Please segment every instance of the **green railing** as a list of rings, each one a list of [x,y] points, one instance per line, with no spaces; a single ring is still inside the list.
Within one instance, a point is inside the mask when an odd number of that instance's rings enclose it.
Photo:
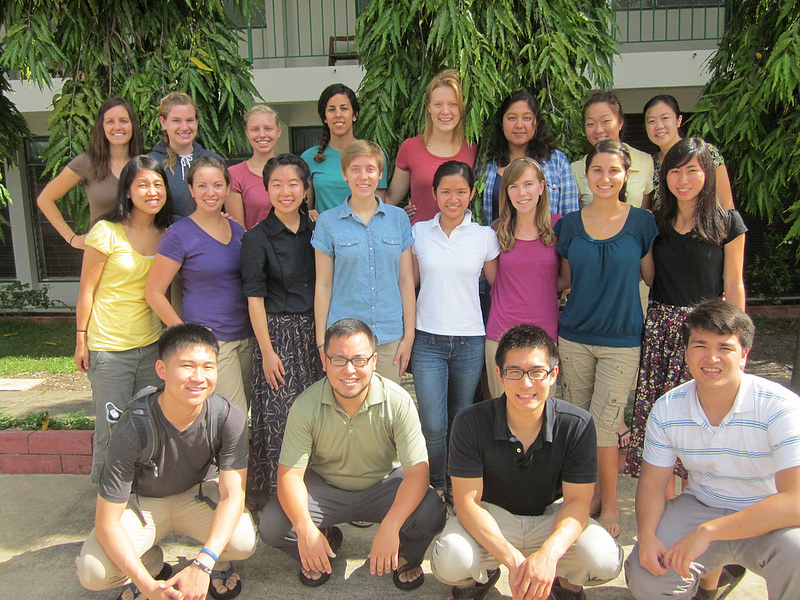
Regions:
[[[726,0],[616,0],[616,20],[619,28],[618,41],[624,43],[718,40],[722,36],[726,23]]]
[[[355,24],[362,2],[358,0],[264,0],[264,11],[259,14],[253,14],[249,26],[242,23],[247,44],[242,53],[252,61],[280,59],[316,59],[315,63],[324,64],[319,58],[338,60],[355,58],[356,52],[353,40]]]

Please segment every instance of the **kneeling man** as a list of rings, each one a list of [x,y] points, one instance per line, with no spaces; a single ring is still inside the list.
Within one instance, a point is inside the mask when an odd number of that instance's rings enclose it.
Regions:
[[[565,402],[548,397],[558,375],[558,355],[555,343],[540,327],[524,324],[513,327],[500,340],[496,354],[496,371],[505,391],[501,397],[469,407],[455,416],[450,439],[449,467],[457,516],[450,519],[440,537],[434,543],[431,564],[437,579],[453,586],[450,598],[482,598],[499,579],[501,563],[509,569],[509,583],[514,599],[545,600],[551,593],[556,599],[585,598],[582,585],[598,585],[614,579],[621,571],[623,551],[601,525],[589,519],[589,508],[597,475],[596,433],[590,413]]]
[[[313,385],[297,398],[289,413],[278,468],[278,497],[271,500],[260,513],[259,533],[265,542],[282,550],[302,563],[300,581],[311,588],[325,583],[331,575],[331,560],[342,541],[342,534],[336,524],[353,521],[380,522],[369,556],[371,573],[380,575],[394,571],[393,583],[402,590],[414,589],[423,583],[421,564],[427,546],[444,525],[446,510],[444,503],[430,486],[426,447],[416,409],[410,397],[400,386],[374,373],[377,359],[377,339],[367,325],[356,319],[342,319],[326,330],[324,345],[324,362],[326,378]]]
[[[764,379],[742,373],[754,335],[754,324],[740,308],[716,299],[700,305],[689,314],[683,324],[686,362],[694,380],[678,386],[655,402],[647,424],[642,467],[636,497],[638,542],[625,564],[630,591],[639,599],[670,598],[693,598],[701,576],[728,563],[737,563],[766,578],[770,600],[797,598],[800,593],[800,441],[800,398],[785,388]],[[665,492],[678,457],[689,473],[689,485],[681,495],[665,503]]]
[[[99,485],[94,532],[87,539],[76,562],[81,585],[92,590],[110,589],[131,580],[130,588],[118,597],[124,600],[146,597],[152,599],[203,598],[209,592],[213,598],[232,598],[239,594],[242,584],[229,561],[247,558],[254,553],[256,541],[255,526],[244,506],[248,443],[246,414],[213,391],[216,383],[218,344],[212,333],[201,325],[186,323],[165,329],[159,341],[156,372],[164,382],[163,392],[150,388],[142,407],[136,401],[114,428]],[[163,553],[156,544],[165,536],[175,533],[185,534],[204,543],[193,563],[171,578],[171,567],[163,562]]]

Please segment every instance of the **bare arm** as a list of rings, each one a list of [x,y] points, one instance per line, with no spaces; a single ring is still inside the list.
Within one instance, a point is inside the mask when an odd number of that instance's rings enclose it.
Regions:
[[[486,280],[490,286],[493,285],[496,278],[498,262],[498,258],[497,258],[484,262],[483,269],[483,274]]]
[[[93,307],[96,289],[100,281],[107,258],[106,255],[91,247],[86,247],[84,252],[78,297],[76,305],[76,346],[74,358],[78,370],[86,372],[89,366],[89,352],[87,342],[87,331]]]
[[[730,179],[726,166],[723,164],[716,169],[716,188],[717,196],[724,209],[735,209]]]
[[[334,262],[333,258],[318,250],[315,251],[316,279],[314,305],[316,337],[316,342],[322,355],[321,347],[324,341],[325,332],[327,327],[327,319],[331,300],[333,281]],[[324,357],[321,356],[324,365],[325,364]]]
[[[310,212],[315,209],[315,194],[314,189],[313,180],[309,180],[309,187],[307,191],[306,202]]]
[[[567,257],[561,257],[559,273],[558,278],[558,282],[557,286],[559,291],[569,290],[571,287],[571,275],[569,263]]]
[[[642,460],[641,473],[635,499],[635,511],[637,522],[640,562],[641,566],[654,575],[664,575],[668,569],[664,567],[663,558],[667,551],[666,546],[656,536],[656,530],[663,513],[666,501],[665,496],[666,489],[673,476],[673,467],[658,467]]]
[[[181,264],[161,254],[157,254],[147,280],[144,295],[146,301],[165,325],[170,326],[182,323],[181,319],[174,310],[166,296],[168,290],[175,276],[181,268]]]
[[[294,527],[298,538],[298,548],[303,568],[309,571],[326,572],[331,573],[330,558],[335,557],[326,538],[313,522],[308,509],[308,492],[304,482],[305,467],[288,467],[279,463],[277,476],[278,488],[278,497],[282,508]]]
[[[56,203],[81,181],[79,176],[66,166],[42,191],[37,199],[37,205],[50,223],[67,243],[76,248],[81,249],[85,247],[85,234],[78,236],[67,223]]]
[[[652,192],[650,193],[645,193],[643,196],[641,208],[648,210],[652,212]]]
[[[401,254],[400,261],[398,282],[401,296],[403,319],[404,334],[396,352],[393,363],[399,366],[400,376],[404,372],[409,361],[414,340],[415,332],[415,308],[416,298],[413,271],[413,260],[410,246]]]
[[[642,279],[648,287],[652,287],[655,269],[652,253],[652,247],[645,257],[640,260],[640,275]]]
[[[410,172],[399,168],[395,168],[391,182],[387,191],[385,200],[387,204],[397,205],[408,196],[410,185]]]
[[[245,227],[245,218],[242,194],[233,190],[229,190],[228,196],[224,204],[224,208],[226,213],[243,227]]]
[[[682,577],[690,577],[689,567],[692,561],[705,551],[711,541],[744,539],[763,535],[783,528],[800,526],[800,466],[780,470],[775,475],[776,493],[740,511],[702,524],[676,543],[665,555],[665,566],[674,568]]]
[[[284,378],[285,370],[280,358],[274,350],[269,334],[267,316],[263,297],[248,297],[248,309],[252,327],[263,357],[262,366],[268,384],[272,389],[276,389],[285,382]]]
[[[724,246],[724,264],[723,275],[725,299],[729,302],[744,310],[746,300],[743,279],[744,245],[745,247],[745,234],[743,233]]]
[[[380,575],[388,573],[397,568],[398,564],[399,542],[399,531],[406,520],[417,507],[425,496],[429,487],[429,467],[427,461],[412,466],[403,468],[404,477],[398,488],[394,502],[381,523],[375,536],[369,555],[371,573]]]

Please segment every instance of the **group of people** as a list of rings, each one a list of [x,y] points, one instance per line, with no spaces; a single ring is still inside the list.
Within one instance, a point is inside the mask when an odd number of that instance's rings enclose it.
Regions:
[[[774,585],[763,563],[716,550],[711,560],[700,542],[766,534],[772,525],[795,526],[785,498],[794,498],[793,441],[786,436],[797,398],[774,387],[755,396],[785,403],[780,428],[761,413],[741,438],[720,442],[720,458],[705,464],[692,449],[713,447],[726,428],[745,408],[755,410],[740,380],[751,338],[744,328],[743,252],[746,227],[734,208],[727,173],[718,150],[698,138],[681,139],[679,107],[672,96],[655,96],[644,109],[647,133],[660,150],[656,160],[622,142],[624,111],[612,91],[593,94],[582,111],[590,152],[572,165],[556,145],[533,95],[521,89],[501,103],[486,164],[475,165],[476,147],[464,139],[465,106],[458,73],[448,69],[426,87],[425,131],[401,144],[390,185],[385,153],[376,143],[354,137],[360,107],[354,91],[339,83],[325,88],[318,102],[323,139],[300,157],[274,151],[282,129],[275,111],[258,103],[245,116],[252,157],[232,168],[197,143],[197,108],[191,97],[177,92],[163,98],[158,116],[165,138],[145,157],[134,111],[124,100],[110,99],[100,108],[88,152],[75,159],[41,193],[38,205],[67,242],[85,250],[77,312],[76,364],[89,375],[98,418],[92,480],[99,485],[97,530],[78,559],[82,583],[95,590],[130,581],[150,597],[175,597],[175,590],[206,588],[215,599],[237,595],[241,585],[229,562],[251,555],[256,541],[244,505],[245,480],[270,500],[258,512],[261,538],[302,561],[300,580],[312,588],[327,581],[344,522],[380,523],[370,555],[371,572],[388,573],[401,590],[422,585],[422,557],[433,539],[432,571],[453,587],[452,598],[482,598],[499,578],[498,564],[506,564],[514,598],[583,598],[581,586],[613,580],[622,568],[616,491],[619,447],[629,442],[627,468],[640,481],[638,570],[628,561],[628,575],[642,585],[636,597],[651,597],[647,573],[689,596],[720,585],[719,569],[728,561],[765,574],[772,594]],[[173,577],[152,547],[178,525],[163,526],[144,501],[187,494],[211,512],[192,536],[206,543],[194,565]],[[778,508],[758,525],[732,518],[702,535],[670,525],[674,552],[656,526],[687,494],[716,509],[765,515],[762,503]],[[119,413],[141,401],[144,388],[164,448],[157,461],[142,464],[143,441],[129,412],[110,431]],[[87,235],[78,235],[66,224],[55,202],[81,180],[85,186],[94,225]],[[787,448],[751,495],[731,496],[752,483],[739,458],[767,463],[750,445],[752,435]],[[692,378],[680,407],[661,415],[656,399]],[[131,492],[140,504],[126,542],[110,541],[130,519],[123,509]],[[691,415],[685,437],[673,438],[673,410]],[[398,384],[408,367],[413,372],[416,406]],[[250,411],[251,469],[240,457]],[[707,316],[687,327],[690,310],[709,299]],[[488,401],[473,405],[485,366]],[[632,432],[627,432],[623,413],[635,391]],[[687,489],[676,500],[668,461]],[[188,472],[180,463],[184,452],[198,452]],[[683,349],[700,347],[695,365]],[[459,515],[445,522],[447,500]],[[221,396],[226,418],[214,417]],[[558,377],[563,401],[552,399]],[[569,296],[559,315],[559,293]]]

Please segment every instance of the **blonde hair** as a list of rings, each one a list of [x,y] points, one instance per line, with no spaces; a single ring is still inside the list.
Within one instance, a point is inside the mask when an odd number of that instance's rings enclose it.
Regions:
[[[503,173],[499,201],[499,210],[500,214],[496,231],[501,251],[506,252],[514,249],[517,212],[508,196],[508,188],[512,183],[517,183],[528,169],[534,169],[538,180],[543,184],[543,189],[536,206],[534,220],[539,232],[539,236],[545,246],[551,246],[555,241],[555,236],[552,228],[548,190],[544,173],[539,163],[528,157],[512,160]]]
[[[266,114],[272,116],[273,119],[277,128],[281,128],[281,123],[277,112],[266,104],[264,103],[255,103],[244,115],[245,125],[251,117],[258,114]]]
[[[362,156],[369,156],[375,158],[379,171],[382,173],[384,169],[384,154],[382,149],[377,143],[367,140],[355,140],[346,146],[341,155],[341,165],[342,171],[346,170],[355,158]]]
[[[455,93],[460,116],[454,132],[455,139],[459,140],[463,139],[463,135],[465,118],[465,106],[464,102],[460,75],[458,71],[454,69],[447,69],[437,74],[431,81],[426,88],[425,110],[425,125],[423,133],[423,142],[427,144],[433,131],[433,121],[428,108],[431,101],[431,96],[434,90],[441,87],[450,87]]]
[[[199,123],[199,110],[194,100],[189,95],[182,92],[172,92],[162,98],[159,107],[159,117],[166,120],[172,108],[177,106],[190,105],[194,108],[196,118]],[[167,158],[164,163],[164,167],[170,169],[176,164],[178,155],[170,145],[167,132],[164,130],[162,136],[165,148],[167,152]]]

